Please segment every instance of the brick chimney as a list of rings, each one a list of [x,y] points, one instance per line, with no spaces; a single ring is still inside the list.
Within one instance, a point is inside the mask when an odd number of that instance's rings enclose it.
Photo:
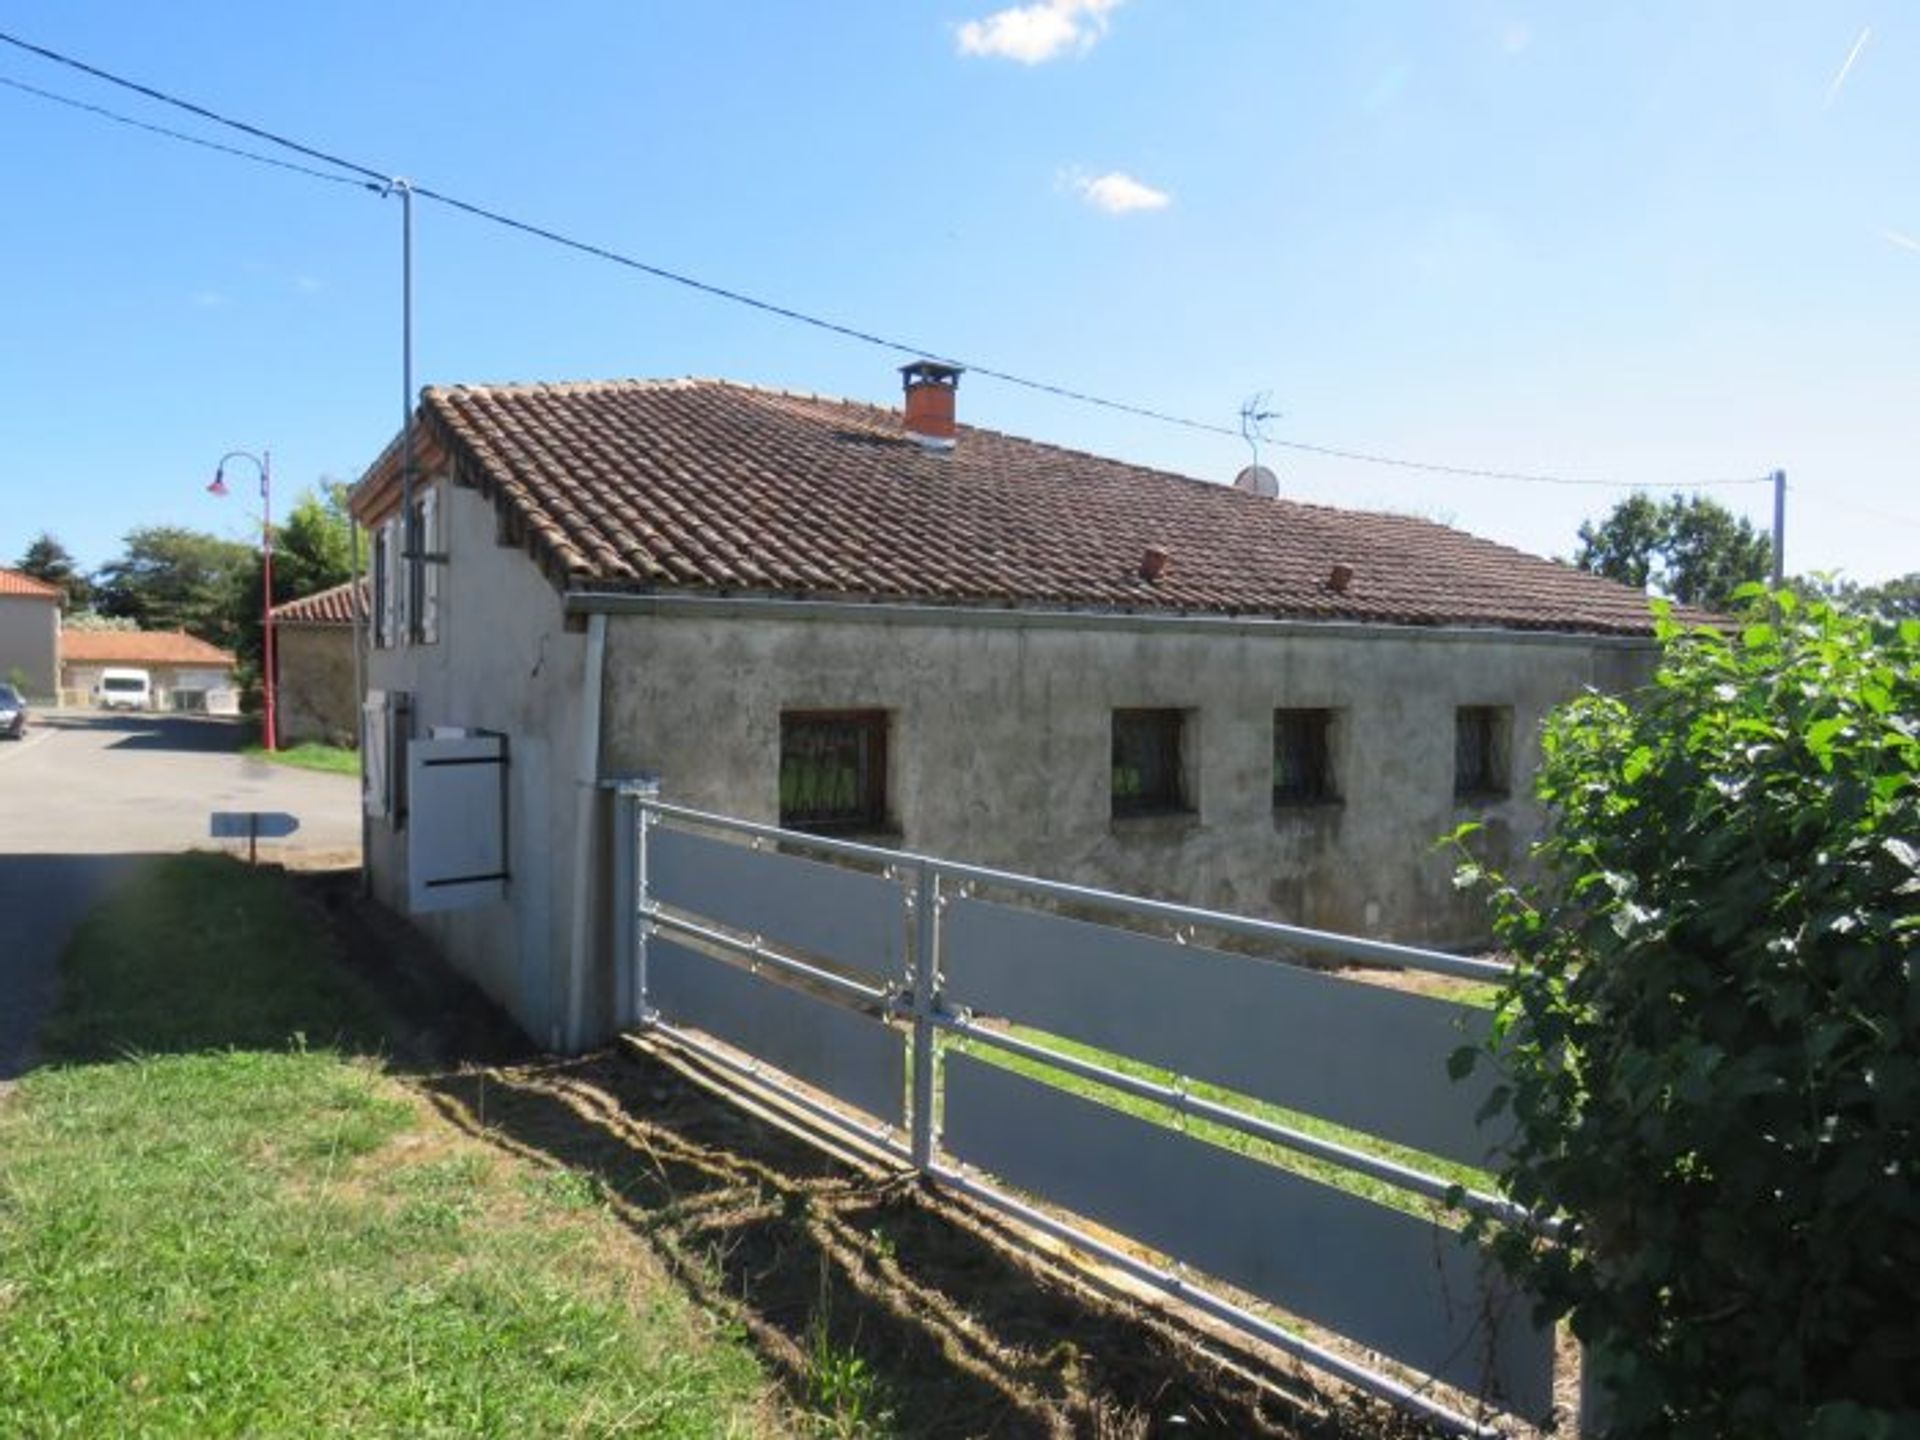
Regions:
[[[955,398],[962,368],[933,361],[921,360],[900,367],[905,391],[904,426],[907,435],[926,449],[940,451],[952,450],[956,442]]]

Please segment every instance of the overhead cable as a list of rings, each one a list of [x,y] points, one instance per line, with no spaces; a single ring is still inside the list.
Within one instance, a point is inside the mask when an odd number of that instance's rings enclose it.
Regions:
[[[1015,387],[1111,411],[1227,438],[1243,438],[1239,429],[1128,402],[945,355],[940,351],[848,325],[691,276],[415,183],[412,194],[464,214],[720,300],[895,353],[937,360]],[[86,75],[357,176],[357,180],[222,145],[1,78],[12,88],[177,140],[335,182],[356,184],[385,196],[397,184],[390,173],[286,137],[2,31],[2,42]],[[1263,442],[1277,448],[1352,462],[1448,476],[1510,482],[1617,489],[1674,490],[1767,484],[1768,476],[1715,478],[1672,484],[1455,465],[1339,448],[1271,437]]]

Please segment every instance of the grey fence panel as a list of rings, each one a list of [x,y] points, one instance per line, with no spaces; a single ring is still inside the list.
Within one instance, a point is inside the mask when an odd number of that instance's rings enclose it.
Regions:
[[[1422,1372],[1533,1418],[1552,1409],[1552,1334],[1531,1324],[1528,1302],[1454,1233],[1418,1218],[1098,1104],[960,1053],[945,1063],[944,1143],[951,1153],[1034,1195],[1134,1238]]]
[[[904,974],[905,925],[902,888],[878,876],[775,852],[761,851],[659,825],[649,835],[648,884],[650,900],[696,913],[738,930],[761,935],[776,945],[800,948],[872,977],[892,981]]]
[[[666,1020],[696,1027],[817,1088],[895,1126],[903,1122],[905,1083],[905,1036],[877,1021],[656,936],[648,945],[649,1000]]]
[[[1490,1018],[1485,1010],[1217,950],[1176,944],[1107,927],[975,900],[959,900],[945,912],[942,955],[946,1001],[1061,1035],[1441,1156],[1479,1165],[1498,1147],[1501,1131],[1474,1118],[1493,1080],[1485,1066],[1460,1084],[1449,1081],[1445,1061],[1457,1047],[1485,1042]]]

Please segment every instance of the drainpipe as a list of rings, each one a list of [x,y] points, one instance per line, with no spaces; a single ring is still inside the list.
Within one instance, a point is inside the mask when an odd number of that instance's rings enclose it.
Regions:
[[[599,795],[601,713],[605,657],[606,615],[589,616],[576,793],[576,845],[572,907],[572,924],[564,1042],[566,1053],[578,1053],[584,1046],[586,984],[589,946],[592,938],[591,901],[593,890],[594,827]]]
[[[367,657],[364,648],[366,627],[361,598],[360,523],[349,514],[350,562],[349,608],[352,619],[351,639],[353,659],[355,736],[361,768],[361,791],[359,799],[361,856],[359,870],[360,891],[363,897],[372,896],[371,852],[371,824],[366,799],[365,760],[368,738],[365,726]]]

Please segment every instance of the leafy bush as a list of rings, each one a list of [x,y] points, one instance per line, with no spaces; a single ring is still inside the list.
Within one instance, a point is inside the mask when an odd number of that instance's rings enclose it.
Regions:
[[[1499,931],[1520,962],[1499,1000],[1498,1036],[1487,1052],[1461,1051],[1455,1073],[1489,1062],[1504,1072],[1489,1107],[1510,1114],[1517,1134],[1503,1177],[1511,1195],[1537,1216],[1562,1219],[1570,1244],[1544,1246],[1515,1228],[1490,1234],[1495,1249],[1586,1342],[1614,1436],[1894,1435],[1920,1432],[1920,964],[1920,620],[1883,626],[1781,593],[1739,633],[1683,632],[1662,616],[1663,659],[1651,692],[1630,703],[1588,695],[1548,722],[1538,792],[1553,814],[1538,883],[1519,886],[1464,865],[1462,882],[1490,884]]]

